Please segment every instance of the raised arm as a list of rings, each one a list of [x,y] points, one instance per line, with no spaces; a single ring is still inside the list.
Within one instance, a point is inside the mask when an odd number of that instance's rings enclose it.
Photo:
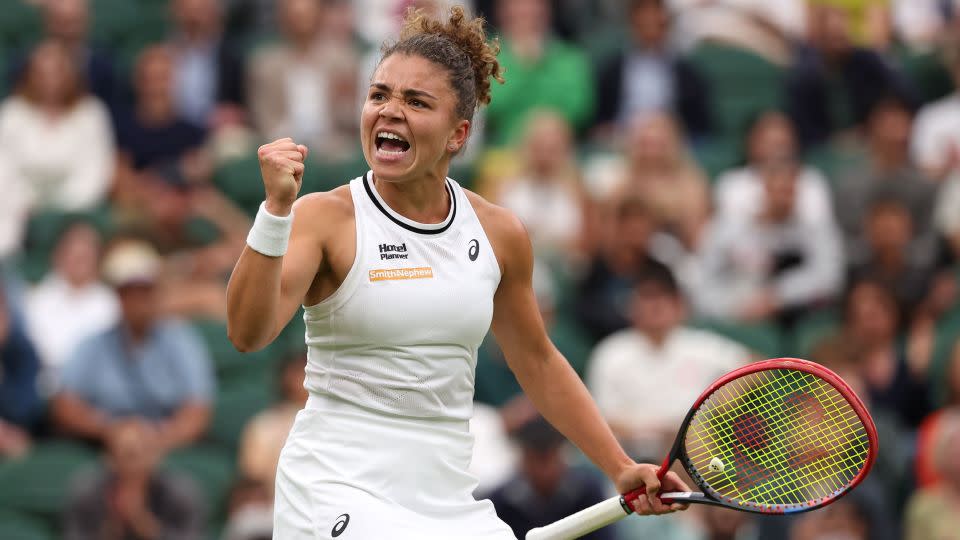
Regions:
[[[316,233],[316,214],[311,207],[316,206],[315,197],[305,197],[297,202],[297,196],[301,185],[307,149],[287,138],[261,146],[258,154],[266,195],[266,200],[259,215],[255,228],[268,223],[267,232],[285,236],[282,226],[283,219],[292,219],[288,245],[284,253],[280,254],[282,239],[272,241],[272,255],[266,255],[253,249],[249,245],[245,247],[232,273],[227,290],[227,322],[229,338],[237,349],[244,352],[261,349],[275,339],[291,318],[303,300],[320,266],[322,255],[321,239]]]

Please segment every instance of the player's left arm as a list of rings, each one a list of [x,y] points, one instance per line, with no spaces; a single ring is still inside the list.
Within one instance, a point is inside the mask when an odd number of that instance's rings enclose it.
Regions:
[[[532,286],[533,256],[528,235],[519,220],[509,212],[486,203],[487,207],[478,213],[497,255],[501,269],[501,280],[495,296],[492,329],[511,369],[527,395],[544,417],[577,446],[612,480],[622,493],[644,486],[650,495],[660,490],[661,484],[656,475],[658,467],[650,464],[637,464],[625,453],[601,415],[592,398],[579,377],[548,337],[538,310]],[[656,497],[641,497],[635,510],[641,514],[662,513],[682,508],[679,504],[665,505]],[[674,474],[670,473],[663,481],[666,490],[690,491]]]

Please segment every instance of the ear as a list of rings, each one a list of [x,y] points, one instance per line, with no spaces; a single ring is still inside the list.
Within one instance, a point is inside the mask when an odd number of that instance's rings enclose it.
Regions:
[[[462,149],[466,142],[472,126],[470,121],[465,119],[459,119],[446,144],[446,149],[451,152],[457,152]]]

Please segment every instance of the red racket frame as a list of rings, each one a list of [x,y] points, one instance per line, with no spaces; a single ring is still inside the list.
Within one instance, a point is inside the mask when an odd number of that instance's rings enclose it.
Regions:
[[[689,424],[701,404],[721,387],[731,381],[756,372],[780,369],[790,369],[812,374],[828,382],[847,400],[865,427],[869,442],[869,447],[866,462],[857,475],[844,488],[815,501],[810,501],[806,506],[788,508],[784,505],[770,505],[766,507],[754,507],[734,503],[730,498],[726,501],[715,498],[707,493],[697,474],[684,464],[687,471],[704,493],[695,493],[689,498],[677,499],[661,496],[661,501],[667,504],[674,502],[691,502],[716,505],[763,514],[792,514],[820,508],[834,502],[859,484],[868,474],[874,462],[879,446],[875,425],[863,402],[837,374],[820,364],[796,358],[777,358],[753,363],[726,374],[715,381],[702,393],[693,405],[683,421],[673,445],[658,472],[658,477],[662,480],[675,460],[685,456],[686,451],[684,442]],[[622,495],[621,503],[626,511],[633,512],[633,502],[645,493],[645,489],[640,488]]]

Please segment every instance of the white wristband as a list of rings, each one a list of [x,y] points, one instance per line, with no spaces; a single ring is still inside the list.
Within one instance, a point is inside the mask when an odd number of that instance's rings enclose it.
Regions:
[[[264,201],[260,206],[253,225],[250,230],[247,237],[247,245],[256,252],[272,257],[280,257],[286,253],[293,220],[293,212],[284,217],[272,215],[266,209]]]

